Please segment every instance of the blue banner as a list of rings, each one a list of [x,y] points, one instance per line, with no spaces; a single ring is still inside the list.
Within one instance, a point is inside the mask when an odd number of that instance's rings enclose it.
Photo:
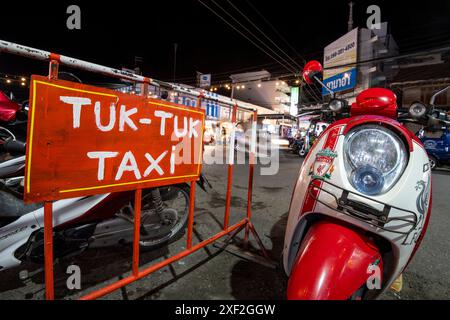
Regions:
[[[218,103],[212,102],[207,102],[206,107],[206,116],[214,118],[219,118],[219,108],[217,104]]]
[[[356,85],[357,72],[355,67],[345,72],[337,74],[329,78],[324,79],[323,83],[330,89],[335,92],[343,91],[354,88]],[[324,88],[322,88],[322,95],[327,95],[331,93]]]

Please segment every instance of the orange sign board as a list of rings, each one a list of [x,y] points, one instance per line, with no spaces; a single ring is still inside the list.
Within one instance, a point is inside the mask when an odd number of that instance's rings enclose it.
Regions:
[[[48,201],[74,197],[167,185],[196,180],[201,170],[203,132],[205,115],[204,110],[187,107],[165,101],[117,92],[112,90],[60,80],[53,80],[40,76],[33,76],[31,82],[25,177],[24,201],[29,202]]]

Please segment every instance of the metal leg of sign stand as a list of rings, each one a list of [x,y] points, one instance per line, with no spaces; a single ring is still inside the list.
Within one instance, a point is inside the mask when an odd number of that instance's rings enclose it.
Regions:
[[[44,201],[44,255],[45,277],[45,296],[47,300],[54,300],[54,274],[53,243],[53,203],[50,201]],[[49,79],[57,79],[59,70],[59,56],[54,54],[50,54],[49,71]]]
[[[190,184],[190,196],[189,209],[188,224],[187,245],[187,249],[191,249],[192,247],[192,241],[193,229],[194,219],[195,199],[196,182],[192,181]]]
[[[53,258],[53,206],[52,202],[46,201],[44,204],[44,248],[45,270],[45,290],[47,300],[54,300],[54,281]]]
[[[230,243],[240,230],[231,236],[226,240],[215,243],[214,246],[220,249],[246,260],[254,262],[267,267],[275,269],[278,264],[271,260],[264,245],[251,221],[252,212],[251,211],[253,188],[254,169],[256,149],[256,128],[257,114],[255,110],[252,116],[253,123],[252,134],[252,140],[250,144],[251,148],[249,156],[250,165],[249,166],[249,176],[247,202],[247,222],[245,225],[245,234],[242,242],[242,246]],[[231,137],[230,148],[230,162],[228,170],[227,196],[226,200],[225,217],[224,226],[227,226],[230,208],[233,166],[234,160],[234,138],[232,133]],[[253,235],[261,251],[262,255],[248,251],[248,248],[250,232]],[[232,120],[233,126],[236,121],[236,108],[233,108]]]
[[[141,216],[142,189],[140,188],[135,190],[134,217],[134,234],[133,249],[132,268],[132,272],[133,276],[137,277],[139,273],[139,267],[140,245],[140,238]]]
[[[232,130],[230,134],[229,153],[228,175],[227,184],[226,196],[225,213],[224,217],[223,230],[225,230],[228,228],[230,212],[231,204],[231,199],[233,174],[234,158],[234,148],[235,140],[234,142],[235,134],[235,126],[237,115],[237,106],[235,105],[232,110]]]
[[[245,260],[253,262],[272,269],[277,269],[278,263],[272,260],[269,256],[266,249],[259,236],[253,224],[248,220],[245,226],[241,229],[237,230],[238,231],[225,240],[214,243],[214,247],[218,248]],[[251,252],[248,245],[249,239],[249,234],[247,234],[247,231],[252,234],[255,239],[260,250],[261,254],[255,252]],[[242,229],[245,229],[245,234],[247,238],[238,243],[235,237]],[[230,243],[234,240],[235,243]]]
[[[223,240],[214,244],[215,247],[225,251],[233,255],[245,260],[250,261],[271,269],[275,269],[279,266],[276,262],[268,258],[262,256],[257,253],[249,252],[248,248],[244,248],[238,245],[229,243],[225,243]],[[264,250],[266,249],[261,249]]]

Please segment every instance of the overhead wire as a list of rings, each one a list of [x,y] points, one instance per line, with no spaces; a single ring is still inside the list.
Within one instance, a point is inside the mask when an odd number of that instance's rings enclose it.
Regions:
[[[306,61],[289,43],[281,34],[264,16],[260,11],[247,0],[246,2],[250,5],[250,6],[266,23],[280,38],[282,40],[294,51],[297,55],[298,56],[302,58],[304,65]],[[321,97],[317,95],[316,90],[320,91],[320,89],[318,88],[316,83],[314,83],[314,88],[308,83],[306,83],[307,85],[310,89],[313,96],[316,101],[319,101],[323,99]],[[282,50],[280,49],[285,55],[297,65],[299,69],[303,69],[302,68],[295,60]],[[265,33],[264,35],[273,43],[274,43]],[[255,26],[261,33],[263,33],[260,29]],[[246,17],[249,21],[248,17],[244,16]],[[226,1],[230,2],[229,0]]]
[[[294,66],[287,61],[278,54],[260,39],[256,36],[233,16],[221,6],[213,0],[211,1],[230,17],[242,27],[246,31],[249,33],[267,48],[285,63],[280,63],[282,62],[275,58],[270,54],[269,54],[252,40],[234,26],[219,14],[213,9],[208,6],[200,0],[198,0],[200,3],[212,12],[236,31],[239,33],[265,53],[284,67],[289,71],[295,74],[297,73]],[[317,101],[321,100],[316,94],[313,89],[312,91]],[[286,67],[285,62],[290,68]]]
[[[297,71],[296,70],[295,66],[291,64],[291,63],[281,56],[274,50],[257,36],[250,30],[245,26],[230,13],[223,7],[215,1],[211,0],[212,2],[213,3],[232,19],[242,28],[247,32],[255,39],[258,41],[274,54],[292,69],[288,70],[295,73]]]
[[[299,71],[302,67],[288,54],[281,48],[264,32],[245,14],[236,6],[229,0],[226,1],[242,16],[257,30],[268,40],[281,52],[290,60],[296,65]]]
[[[289,71],[293,71],[291,69],[274,57],[251,39],[246,35],[230,23],[213,9],[207,5],[201,0],[197,0],[209,10],[223,21],[241,35],[249,41],[259,49],[274,60],[276,61],[285,68]]]

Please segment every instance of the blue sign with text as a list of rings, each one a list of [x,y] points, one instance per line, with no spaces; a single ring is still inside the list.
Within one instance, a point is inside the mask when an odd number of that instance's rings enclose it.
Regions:
[[[354,88],[356,85],[357,72],[355,67],[345,72],[337,74],[329,78],[323,80],[323,83],[330,89],[335,92],[343,91]],[[326,95],[330,94],[329,91],[322,87],[322,95]]]
[[[214,118],[219,118],[219,106],[214,102],[207,102],[206,107],[206,116]]]

